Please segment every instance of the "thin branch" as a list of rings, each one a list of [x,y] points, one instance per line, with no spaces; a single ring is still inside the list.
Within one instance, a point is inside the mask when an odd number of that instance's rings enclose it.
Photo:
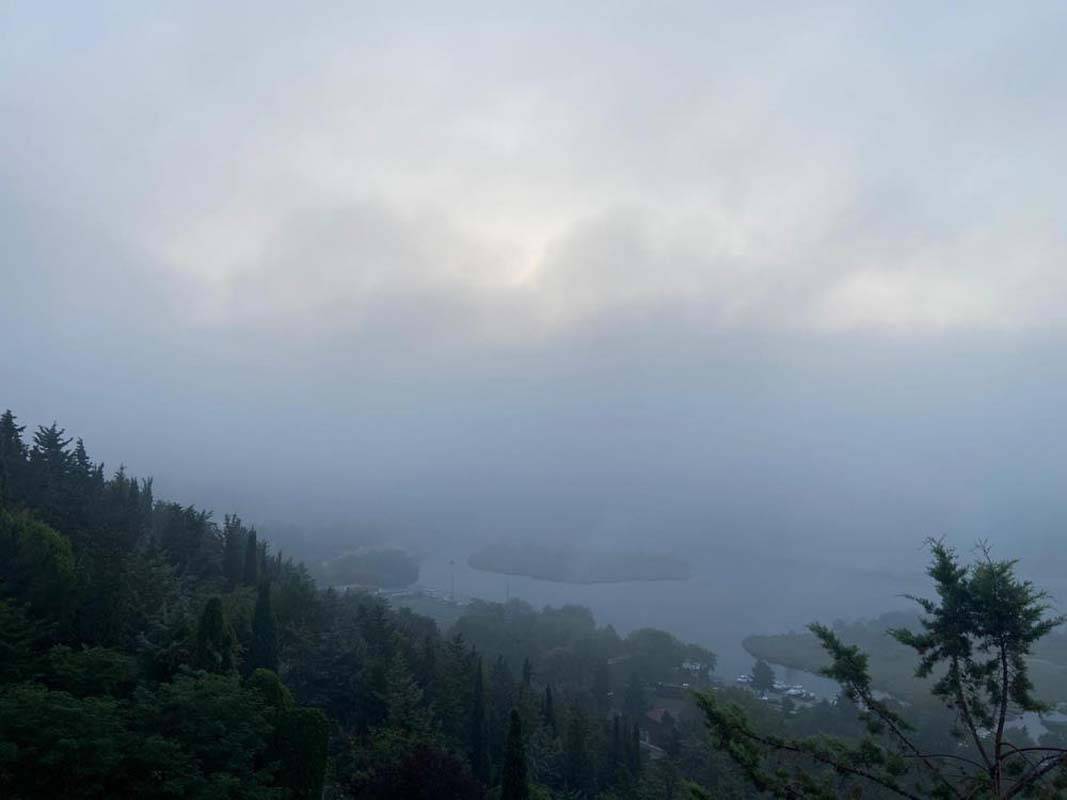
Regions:
[[[963,762],[971,765],[982,771],[983,765],[979,762],[967,757],[952,754],[932,753],[918,755],[908,754],[903,755],[904,758],[921,758],[944,759],[950,759]],[[971,777],[968,772],[966,777]]]
[[[872,781],[886,789],[910,800],[924,800],[923,798],[897,786],[875,774],[865,770],[845,764],[827,756],[801,748],[783,741],[778,741],[766,738],[747,730],[737,729],[742,735],[758,743],[770,748],[806,756],[824,765],[829,766],[840,772],[846,773]]]
[[[926,766],[928,770],[958,798],[962,798],[960,791],[944,776],[938,766],[932,763],[927,756],[923,754],[899,728],[893,717],[881,703],[873,698],[868,691],[860,694],[865,704],[877,714],[899,740]]]
[[[1054,769],[1060,766],[1067,766],[1067,753],[1059,753],[1041,760],[1012,787],[1008,792],[1003,795],[1003,800],[1008,800],[1028,788]]]

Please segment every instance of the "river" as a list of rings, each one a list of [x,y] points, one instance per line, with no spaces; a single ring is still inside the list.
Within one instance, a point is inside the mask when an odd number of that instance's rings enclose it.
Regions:
[[[666,629],[682,639],[708,647],[718,655],[717,676],[731,682],[740,673],[750,671],[753,661],[740,644],[747,635],[801,630],[808,622],[872,617],[889,610],[909,607],[899,594],[924,590],[923,584],[895,573],[787,560],[739,552],[721,553],[717,557],[691,558],[692,577],[685,581],[567,584],[479,571],[467,566],[468,548],[433,552],[423,555],[419,585],[446,593],[454,590],[457,596],[497,601],[519,598],[538,608],[547,605],[579,604],[591,609],[599,624],[612,624],[621,635],[644,626]],[[799,671],[779,670],[780,677],[788,683],[800,683],[824,697],[836,693],[834,683]]]

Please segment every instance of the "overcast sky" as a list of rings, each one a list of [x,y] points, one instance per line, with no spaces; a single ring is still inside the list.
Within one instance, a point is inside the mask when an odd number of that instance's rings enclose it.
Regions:
[[[273,3],[253,3],[4,3],[0,16],[0,402],[32,424],[58,419],[107,461],[155,475],[165,494],[262,519],[350,519],[389,530],[582,535],[602,542],[674,532],[681,541],[834,541],[913,549],[928,534],[1002,539],[1040,548],[1064,535],[1067,278],[1067,64],[1063,2],[929,3]]]

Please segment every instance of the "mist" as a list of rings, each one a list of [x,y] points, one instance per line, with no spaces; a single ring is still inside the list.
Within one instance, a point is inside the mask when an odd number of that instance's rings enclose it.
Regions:
[[[484,542],[530,539],[607,549],[652,547],[702,559],[764,561],[769,584],[797,563],[915,573],[929,535],[1022,558],[1027,575],[1062,576],[1065,365],[1064,110],[1060,4],[982,5],[964,20],[925,4],[817,5],[804,12],[776,4],[679,4],[661,12],[640,6],[419,9],[266,3],[220,11],[205,3],[165,12],[116,3],[97,13],[16,4],[0,16],[0,239],[0,402],[33,426],[58,421],[110,466],[153,477],[158,495],[241,516],[313,550],[317,530],[463,559]],[[880,588],[864,613],[893,596]]]

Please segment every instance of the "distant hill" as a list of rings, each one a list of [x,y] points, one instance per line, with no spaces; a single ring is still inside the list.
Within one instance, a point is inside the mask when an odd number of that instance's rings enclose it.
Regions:
[[[503,574],[518,575],[556,582],[582,584],[639,581],[684,580],[690,576],[688,562],[671,554],[642,552],[595,552],[527,543],[490,545],[471,555],[467,562],[475,569]]]

